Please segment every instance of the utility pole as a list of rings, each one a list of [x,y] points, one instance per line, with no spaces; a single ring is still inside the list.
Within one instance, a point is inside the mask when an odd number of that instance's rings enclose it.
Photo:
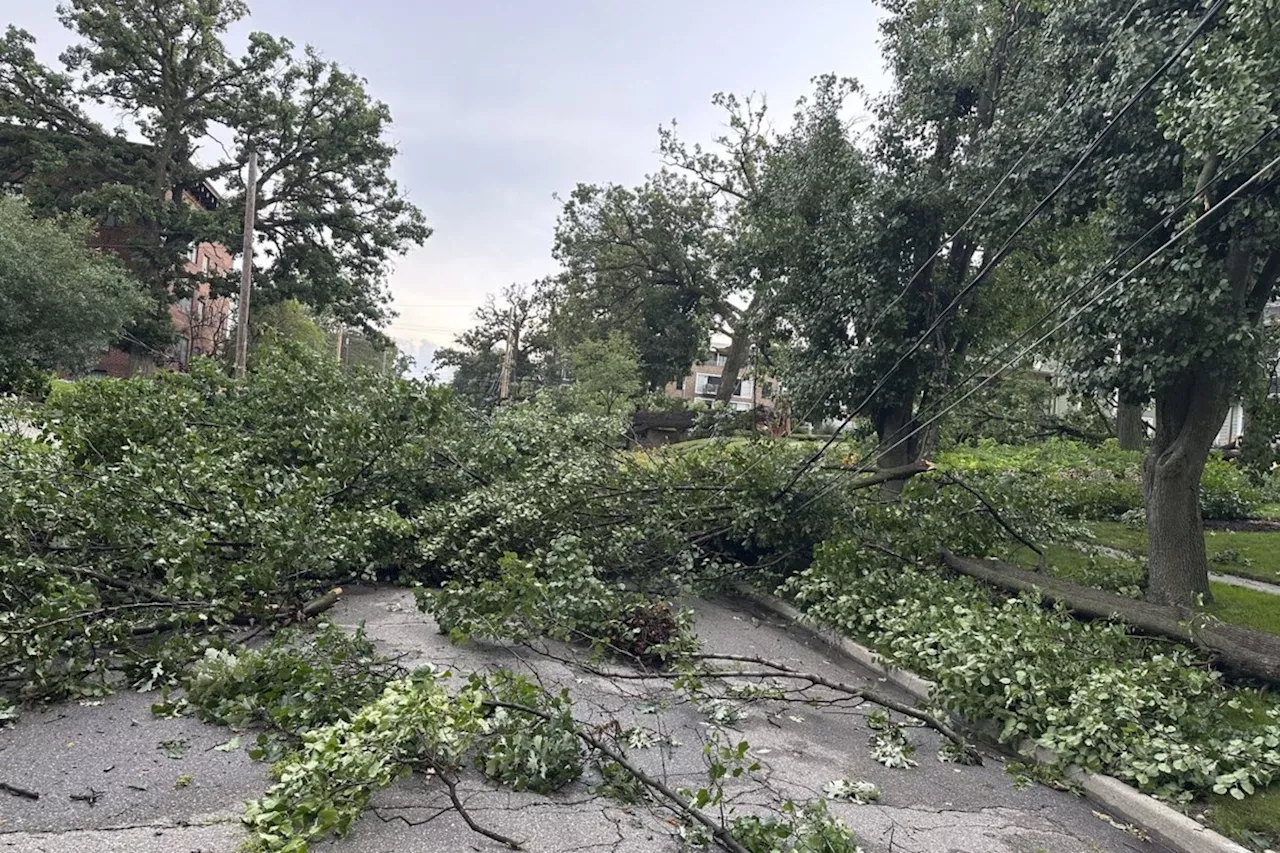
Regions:
[[[515,351],[518,345],[518,331],[513,307],[511,312],[509,329],[501,369],[499,384],[499,405],[505,404],[509,397],[512,375],[514,371]]]
[[[239,320],[237,328],[235,375],[236,379],[242,379],[246,373],[252,277],[253,242],[256,219],[256,187],[258,176],[256,151],[251,151],[249,156],[244,219],[244,234],[243,238],[241,286],[239,305]]]
[[[336,345],[336,358],[341,368],[342,363],[345,327],[343,324],[339,324],[337,328]]]

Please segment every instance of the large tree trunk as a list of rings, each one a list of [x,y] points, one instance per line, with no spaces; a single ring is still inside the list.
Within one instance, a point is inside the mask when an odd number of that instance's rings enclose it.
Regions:
[[[1211,652],[1216,664],[1234,674],[1280,684],[1280,636],[1241,626],[1222,623],[1213,618],[1179,608],[1138,601],[1105,591],[1083,586],[994,560],[976,560],[955,555],[945,551],[941,554],[946,565],[957,571],[1001,588],[1016,592],[1036,591],[1044,602],[1063,604],[1076,614],[1090,618],[1118,618],[1140,633],[1173,639]]]
[[[913,406],[908,402],[883,406],[874,412],[873,421],[878,437],[880,456],[876,466],[882,471],[906,468],[918,462],[922,457],[926,430],[916,432],[917,425]],[[905,483],[902,479],[892,479],[884,483],[884,491],[894,494],[900,493]]]
[[[1121,396],[1118,407],[1116,421],[1116,432],[1120,447],[1125,450],[1141,450],[1146,445],[1142,405],[1127,401]]]
[[[1230,402],[1223,383],[1213,381],[1203,369],[1187,372],[1179,381],[1156,396],[1156,434],[1144,463],[1143,482],[1149,540],[1147,600],[1162,604],[1191,606],[1199,594],[1209,599],[1208,567],[1199,502],[1200,479],[1214,438],[1225,417]]]
[[[747,361],[749,345],[747,332],[735,330],[721,376],[721,382],[715,398],[717,402],[728,402],[733,395],[740,374]]]

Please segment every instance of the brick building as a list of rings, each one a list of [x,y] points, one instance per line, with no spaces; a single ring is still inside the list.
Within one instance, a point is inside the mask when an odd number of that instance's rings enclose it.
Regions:
[[[729,350],[717,347],[712,349],[704,359],[698,361],[691,367],[689,375],[676,382],[668,383],[665,389],[666,396],[673,399],[681,399],[693,404],[715,402]],[[754,378],[752,368],[748,363],[740,372],[732,396],[728,402],[730,407],[740,411],[745,411],[758,406],[773,409],[778,391],[778,382],[768,375]]]
[[[231,330],[232,306],[230,298],[212,296],[208,283],[200,283],[191,295],[177,301],[168,307],[178,337],[175,343],[163,351],[148,352],[139,347],[127,351],[114,348],[105,353],[93,370],[94,375],[123,378],[158,367],[185,371],[193,357],[201,355],[217,356],[222,354],[229,341]],[[227,248],[217,243],[198,243],[190,247],[184,270],[190,274],[224,275],[232,269],[233,259]],[[109,219],[100,225],[94,246],[116,254],[129,264],[129,247],[137,237],[138,228],[118,225]],[[183,191],[183,199],[188,205],[216,211],[222,199],[208,183]]]

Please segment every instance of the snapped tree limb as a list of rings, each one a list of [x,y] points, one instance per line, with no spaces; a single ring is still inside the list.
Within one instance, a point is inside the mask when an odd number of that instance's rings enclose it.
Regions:
[[[1219,622],[1211,617],[1182,608],[1137,600],[1025,570],[996,560],[975,560],[942,551],[943,562],[953,570],[1006,590],[1017,592],[1036,592],[1044,602],[1062,604],[1078,615],[1090,618],[1118,619],[1139,633],[1183,642],[1209,653],[1221,668],[1232,674],[1280,685],[1280,636],[1249,628]]]

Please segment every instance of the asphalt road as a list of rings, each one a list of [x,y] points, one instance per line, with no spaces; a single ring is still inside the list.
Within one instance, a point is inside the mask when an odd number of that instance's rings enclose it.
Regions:
[[[980,768],[936,761],[940,737],[925,728],[908,729],[918,767],[889,770],[868,756],[870,706],[833,701],[837,694],[817,690],[791,701],[768,700],[745,705],[745,717],[728,727],[711,724],[707,711],[674,695],[662,679],[611,679],[571,665],[572,650],[550,648],[551,658],[535,651],[474,643],[452,647],[404,589],[354,590],[330,615],[351,628],[363,622],[370,637],[408,666],[430,663],[460,673],[505,666],[524,672],[551,688],[571,690],[580,720],[641,727],[653,733],[654,746],[630,752],[633,759],[673,787],[696,786],[706,778],[702,746],[715,730],[734,743],[746,739],[763,770],[728,789],[737,813],[768,812],[783,798],[813,799],[831,779],[867,780],[879,786],[883,798],[871,806],[832,802],[831,809],[854,828],[867,853],[1090,853],[1158,850],[1069,794],[1038,786],[1018,787],[993,755]],[[35,790],[41,798],[35,802],[0,793],[0,851],[7,853],[153,853],[230,853],[239,842],[241,803],[267,788],[267,768],[248,759],[242,749],[218,750],[234,733],[189,719],[157,719],[148,710],[157,695],[123,692],[94,704],[70,704],[27,713],[16,726],[0,734],[0,780]],[[472,774],[461,787],[466,806],[477,822],[522,841],[526,850],[547,853],[651,853],[680,850],[670,814],[644,807],[628,807],[592,795],[590,777],[550,797],[499,790]],[[351,836],[314,846],[352,853],[444,853],[505,849],[467,829],[434,779],[418,775],[379,793]],[[807,635],[736,602],[698,602],[697,631],[707,651],[761,656],[838,680],[893,692],[872,675],[811,642]]]

